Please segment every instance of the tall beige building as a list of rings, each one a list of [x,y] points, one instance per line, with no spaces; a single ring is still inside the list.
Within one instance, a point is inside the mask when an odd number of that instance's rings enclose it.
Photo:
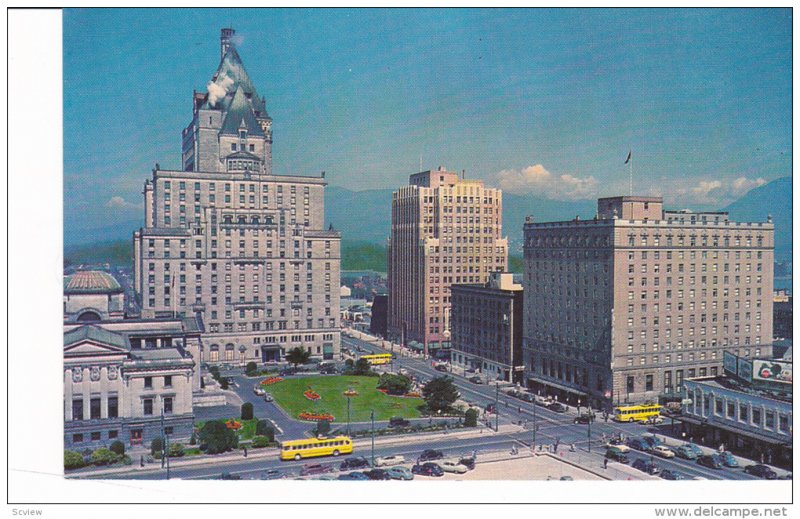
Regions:
[[[394,192],[392,202],[392,225],[388,254],[388,279],[389,287],[388,333],[391,337],[420,348],[427,354],[429,350],[450,346],[449,314],[451,302],[450,285],[454,283],[485,283],[490,272],[507,271],[507,239],[502,238],[502,191],[484,186],[482,181],[459,179],[458,174],[440,167],[435,171],[426,171],[411,175],[409,184]]]
[[[221,30],[221,61],[205,92],[194,92],[192,120],[183,132],[183,171],[162,170],[157,165],[144,185],[145,227],[134,233],[135,285],[144,318],[174,315],[200,315],[205,326],[201,355],[201,361],[235,363],[278,361],[287,350],[299,346],[317,357],[334,358],[339,350],[340,233],[324,227],[324,177],[280,176],[271,174],[272,121],[232,42],[233,29]]]
[[[724,350],[743,356],[765,356],[771,353],[774,228],[772,222],[742,223],[729,221],[727,213],[698,213],[664,210],[661,198],[625,196],[599,199],[596,219],[538,223],[529,218],[524,227],[524,357],[528,386],[570,399],[606,406],[620,402],[639,402],[677,395],[686,378],[721,374]]]

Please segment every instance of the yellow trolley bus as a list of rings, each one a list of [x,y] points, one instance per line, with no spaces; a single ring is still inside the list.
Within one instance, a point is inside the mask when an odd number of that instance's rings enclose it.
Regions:
[[[392,360],[392,353],[383,353],[381,354],[372,354],[362,355],[360,358],[368,361],[370,365],[381,365],[390,363]]]
[[[334,456],[350,454],[353,452],[353,444],[351,438],[344,436],[338,436],[331,438],[313,438],[293,440],[288,440],[281,443],[280,448],[280,460],[300,460],[304,458],[324,456]]]
[[[646,423],[650,420],[660,416],[661,406],[657,404],[645,404],[641,405],[616,406],[614,410],[614,420],[621,422],[642,422]]]

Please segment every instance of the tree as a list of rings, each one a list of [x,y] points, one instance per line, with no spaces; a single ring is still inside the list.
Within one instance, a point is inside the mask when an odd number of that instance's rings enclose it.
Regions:
[[[423,394],[428,410],[433,413],[440,411],[446,411],[460,396],[456,387],[450,377],[444,376],[437,377],[428,382],[423,388]]]
[[[249,402],[241,404],[241,420],[249,420],[253,418],[253,404]]]
[[[269,442],[274,442],[275,429],[265,420],[259,420],[256,425],[256,430],[255,434],[258,436],[262,436],[267,437]]]
[[[296,347],[288,351],[286,356],[286,360],[294,365],[296,371],[298,365],[302,364],[306,364],[309,360],[311,355],[309,351],[304,348]]]
[[[320,420],[317,424],[313,433],[317,436],[323,436],[327,435],[330,431],[331,427],[329,421],[325,420]]]
[[[247,363],[245,370],[245,374],[248,376],[253,376],[257,374],[257,370],[258,368],[256,362],[252,361],[251,361]]]
[[[345,360],[345,366],[343,372],[344,375],[352,375],[354,372],[354,362],[353,360],[349,358]]]
[[[355,363],[354,370],[354,375],[360,376],[369,375],[371,372],[371,366],[366,359],[361,358]]]
[[[163,438],[159,437],[158,438],[154,438],[151,442],[151,455],[155,456],[156,454],[162,452],[164,443]]]
[[[479,412],[475,408],[471,408],[466,411],[464,419],[464,427],[476,427],[477,425]]]
[[[226,426],[222,421],[209,421],[204,425],[199,434],[200,443],[205,446],[206,453],[213,454],[227,451],[238,447],[238,434],[234,431]]]
[[[64,465],[65,469],[74,469],[83,467],[85,464],[83,456],[79,452],[66,450],[64,452]]]
[[[125,453],[125,447],[124,443],[118,440],[115,440],[110,446],[110,450],[116,454],[122,457]]]
[[[380,377],[378,388],[387,390],[388,393],[394,395],[402,395],[408,392],[411,388],[412,383],[410,379],[403,375],[384,373]]]

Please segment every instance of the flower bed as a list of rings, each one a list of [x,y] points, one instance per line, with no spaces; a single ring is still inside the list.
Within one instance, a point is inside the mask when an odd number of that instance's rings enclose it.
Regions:
[[[317,413],[303,412],[299,414],[299,418],[304,420],[315,421],[320,421],[325,420],[330,422],[334,421],[334,416],[328,413]]]
[[[409,397],[420,398],[422,395],[418,392],[409,392],[404,395],[405,397]]]
[[[259,383],[262,385],[270,385],[283,381],[284,379],[280,377],[270,377],[266,378]]]
[[[308,389],[310,390],[307,390],[303,393],[306,398],[313,401],[319,400],[321,397],[320,395],[312,390]]]
[[[343,395],[347,397],[351,397],[358,396],[359,393],[357,391],[350,389],[346,390],[348,391],[343,392]]]
[[[237,421],[233,419],[231,419],[224,423],[229,429],[237,430],[241,428],[242,426],[241,422]]]

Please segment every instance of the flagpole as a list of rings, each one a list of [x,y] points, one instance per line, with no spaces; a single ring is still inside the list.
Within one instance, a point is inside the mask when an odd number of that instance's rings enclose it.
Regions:
[[[632,196],[632,166],[633,162],[632,153],[631,156],[629,163],[629,195]]]

